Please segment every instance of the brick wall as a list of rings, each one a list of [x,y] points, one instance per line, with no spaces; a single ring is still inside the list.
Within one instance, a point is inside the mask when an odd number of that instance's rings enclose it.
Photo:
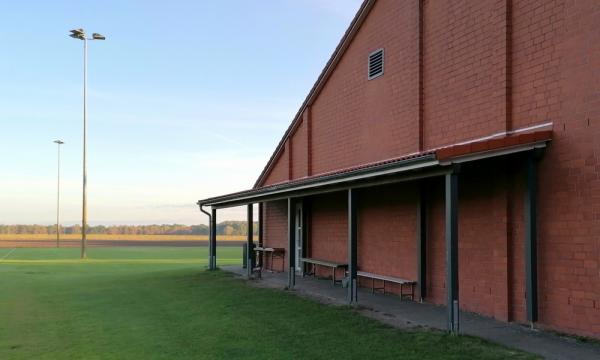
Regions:
[[[566,9],[562,1],[537,1],[513,0],[512,33],[512,122],[514,127],[518,128],[551,120],[555,122],[558,127],[561,121],[559,117],[561,96],[560,71],[560,45],[562,33],[564,29],[564,13]]]
[[[523,166],[517,166],[508,172],[507,193],[508,198],[507,207],[507,216],[508,222],[507,237],[507,242],[509,245],[509,271],[508,275],[509,287],[509,318],[513,321],[526,322],[526,301],[525,278],[525,255],[524,250],[525,246],[524,239],[525,234],[524,223],[524,202],[526,178],[525,170]]]
[[[524,320],[523,258],[522,234],[523,214],[523,192],[513,188],[515,183],[523,184],[524,180],[513,168],[522,169],[524,162],[522,158],[515,156],[483,164],[475,164],[463,167],[459,179],[459,287],[461,308],[494,317],[501,320]],[[428,195],[427,215],[428,221],[427,256],[427,301],[438,304],[446,304],[444,184],[443,179],[436,179],[427,183]],[[514,236],[508,233],[519,233],[517,246],[510,240]],[[512,277],[518,277],[515,282],[510,282]]]
[[[502,320],[508,320],[508,261],[507,224],[506,211],[507,207],[506,178],[506,166],[501,160],[487,164],[480,164],[464,167],[461,172],[459,188],[459,262],[461,262],[459,275],[460,297],[463,308],[470,311],[490,315]]]
[[[313,173],[318,174],[335,169],[388,158],[396,155],[417,151],[418,141],[413,135],[418,129],[418,124],[413,121],[417,116],[418,93],[413,90],[418,82],[418,55],[417,38],[418,20],[415,16],[417,9],[417,1],[403,2],[379,1],[371,11],[371,15],[366,21],[312,107],[312,137]],[[367,61],[369,53],[381,47],[385,48],[385,75],[374,80],[367,82]]]
[[[286,258],[287,260],[288,236],[287,211],[287,200],[282,200],[280,201],[273,201],[264,203],[263,208],[264,229],[263,232],[263,245],[266,247],[278,247],[286,249]],[[270,269],[273,264],[274,269],[279,270],[283,267],[287,272],[287,266],[282,266],[283,259],[273,259],[274,264],[270,263],[270,260],[266,260],[266,264]],[[271,257],[265,257],[268,259]]]
[[[499,132],[505,130],[505,118],[500,111],[505,105],[502,91],[506,84],[499,77],[503,72],[504,63],[498,60],[497,48],[504,45],[501,36],[503,35],[502,8],[497,6],[497,1],[481,1],[464,0],[460,1],[426,1],[424,8],[424,124],[424,148],[433,148]]]
[[[307,130],[306,122],[302,121],[298,127],[293,135],[292,140],[292,162],[290,165],[292,169],[292,179],[296,179],[308,176],[308,170],[307,147],[308,147]]]
[[[540,163],[539,194],[539,276],[540,326],[600,338],[600,152],[600,7],[596,0],[491,0],[423,1],[422,106],[419,110],[419,1],[379,0],[310,108],[311,138],[302,123],[292,138],[291,164],[288,144],[265,182],[273,183],[301,177],[310,170],[315,174],[403,155],[419,150],[419,122],[421,118],[423,148],[427,149],[505,131],[552,122],[555,137]],[[524,174],[522,158],[510,157],[511,161],[476,164],[460,176],[459,235],[461,305],[466,309],[505,320],[525,321],[523,218]],[[414,274],[414,234],[415,198],[397,188],[364,190],[361,194],[359,262],[361,266],[392,274]],[[346,259],[346,198],[333,196],[313,198],[312,243],[316,255]],[[434,179],[429,192],[428,301],[445,304],[445,265],[443,181]],[[374,80],[366,80],[367,54],[380,47],[385,48],[385,75]],[[410,249],[395,262],[380,249],[389,247],[394,254],[401,246]],[[394,229],[398,237],[379,243],[383,226]]]
[[[310,203],[310,218],[308,219],[310,230],[310,237],[308,245],[309,251],[308,256],[313,258],[332,261],[336,262],[347,263],[347,197],[345,192],[335,193],[312,197]],[[330,276],[330,269],[321,269],[318,274],[324,276]],[[343,271],[339,271],[337,275],[343,276]]]
[[[379,274],[399,277],[413,280],[417,280],[416,265],[417,258],[416,247],[416,207],[417,197],[416,184],[397,184],[389,186],[385,186],[360,190],[358,197],[358,265],[360,270]],[[371,280],[362,279],[361,284],[365,286],[371,286]],[[389,292],[398,292],[396,286],[390,285]]]
[[[290,175],[289,148],[289,141],[286,141],[284,149],[280,155],[276,160],[272,169],[269,173],[264,182],[263,186],[279,183],[285,181],[290,180],[289,173]]]
[[[550,58],[546,57],[544,67],[552,70],[559,58],[560,110],[556,115],[551,111],[555,125],[556,139],[540,167],[540,257],[540,322],[553,328],[600,337],[600,196],[600,108],[600,28],[598,24],[600,17],[600,7],[597,1],[557,1],[532,10],[551,14],[559,10],[563,17],[554,17],[553,32],[547,29],[543,39],[554,38],[556,55]],[[557,85],[545,84],[551,91]],[[541,20],[540,24],[547,24],[547,20]]]
[[[446,296],[445,253],[446,252],[444,236],[445,222],[444,191],[444,181],[440,178],[429,180],[428,184],[427,225],[427,241],[426,245],[427,259],[427,296],[426,301],[436,304],[446,304]],[[460,183],[459,192],[462,187]],[[459,272],[463,269],[459,267]]]

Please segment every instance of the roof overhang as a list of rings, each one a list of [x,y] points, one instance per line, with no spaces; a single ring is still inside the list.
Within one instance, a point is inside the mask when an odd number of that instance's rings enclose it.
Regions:
[[[215,208],[225,208],[260,202],[320,194],[354,188],[360,188],[416,180],[444,175],[455,170],[455,165],[545,148],[553,135],[550,130],[513,136],[507,136],[449,146],[426,152],[364,165],[353,168],[339,170],[335,172],[313,176],[248,190],[205,199],[196,203],[201,206],[209,206]]]
[[[484,151],[477,153],[463,155],[454,157],[450,159],[439,161],[439,164],[443,166],[454,164],[458,164],[480,160],[523,152],[539,149],[545,148],[547,145],[547,141],[541,141],[526,145],[519,145],[501,149],[494,150]]]
[[[352,187],[352,188],[370,186],[387,182],[397,182],[426,177],[425,173],[439,165],[433,154],[427,155],[386,164],[378,165],[319,176],[305,178],[297,180],[220,196],[198,201],[198,205],[222,208],[237,206],[257,202],[270,201],[292,197],[298,197],[338,191]],[[441,174],[437,173],[429,176],[438,176]]]

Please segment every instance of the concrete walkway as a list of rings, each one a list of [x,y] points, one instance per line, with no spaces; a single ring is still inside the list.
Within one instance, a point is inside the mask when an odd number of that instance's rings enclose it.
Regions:
[[[563,337],[543,331],[533,330],[518,324],[501,322],[493,319],[466,312],[461,312],[461,333],[480,337],[510,347],[537,354],[549,359],[555,359],[600,360],[600,344],[583,343],[571,338]],[[446,307],[409,301],[400,301],[399,297],[394,295],[372,294],[369,290],[359,289],[358,297],[359,311],[366,316],[376,319],[396,327],[404,328],[422,326],[442,330],[446,330]],[[311,298],[324,303],[339,304],[347,304],[346,299],[347,289],[332,285],[331,280],[318,280],[313,278],[297,276],[294,291],[297,295]],[[287,273],[277,273],[263,272],[263,279],[250,282],[256,286],[281,289],[287,288]],[[245,277],[247,271],[238,266],[225,266],[223,270],[232,272],[241,277]]]

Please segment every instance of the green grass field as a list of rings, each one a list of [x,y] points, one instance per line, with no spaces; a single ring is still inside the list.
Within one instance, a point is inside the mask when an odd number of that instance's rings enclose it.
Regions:
[[[529,359],[533,356],[501,347],[476,338],[451,336],[444,333],[425,330],[405,331],[395,329],[361,316],[350,308],[322,305],[282,291],[256,288],[221,271],[205,272],[206,248],[155,248],[90,248],[88,261],[78,260],[78,249],[0,249],[0,359],[302,359],[306,358],[353,359]],[[218,254],[220,265],[240,263],[242,249],[221,247]]]
[[[187,241],[208,240],[208,235],[144,235],[122,234],[88,234],[87,236],[88,240],[125,240],[162,241]],[[0,234],[0,241],[41,240],[56,240],[56,234]],[[247,237],[244,235],[217,235],[217,241],[245,241]],[[63,240],[81,240],[81,234],[61,234],[60,237]],[[257,239],[257,235],[253,238]]]

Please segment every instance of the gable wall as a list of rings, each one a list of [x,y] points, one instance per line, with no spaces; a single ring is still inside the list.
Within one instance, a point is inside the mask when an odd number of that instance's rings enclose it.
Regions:
[[[597,25],[600,11],[596,1],[538,0],[512,0],[511,59],[506,58],[507,3],[503,1],[425,1],[423,142],[425,149],[492,133],[553,121],[554,139],[540,163],[539,188],[539,274],[540,318],[538,325],[600,338],[600,197],[600,101],[598,97],[600,86],[600,29]],[[312,106],[312,165],[314,174],[406,154],[418,150],[418,67],[416,63],[417,1],[379,0],[342,60]],[[460,270],[461,304],[466,309],[516,321],[525,321],[525,301],[523,241],[523,208],[524,174],[521,162],[508,165],[505,177],[490,168],[490,177],[460,175]],[[443,186],[432,188],[428,251],[428,301],[445,304]],[[346,252],[345,209],[334,212],[322,210],[329,221],[311,224],[319,239],[328,239],[327,226],[338,223],[337,249]],[[380,44],[386,48],[386,74],[378,79],[366,82],[366,55]],[[392,221],[366,214],[361,227],[376,229],[378,222]],[[268,181],[286,179],[288,171],[276,170],[279,175],[270,174]],[[293,162],[300,161],[300,152],[293,150]],[[412,217],[399,227],[412,226]],[[287,157],[284,153],[278,160],[285,164]],[[472,261],[475,256],[491,262]]]
[[[289,173],[290,173],[289,162],[289,141],[286,141],[284,149],[276,161],[268,176],[266,178],[262,186],[270,185],[278,183],[285,181],[290,180]]]
[[[564,23],[563,13],[565,9],[563,1],[526,1],[521,0],[513,2],[512,33],[512,74],[511,78],[512,100],[512,122],[515,129],[547,121],[560,122],[560,98],[561,92],[560,75],[560,45]]]
[[[311,108],[312,116],[312,139],[313,173],[317,174],[333,170],[388,158],[411,152],[417,151],[417,139],[418,125],[415,121],[418,110],[418,94],[415,90],[418,82],[418,31],[417,2],[378,1],[360,30]],[[367,81],[367,64],[368,54],[381,47],[385,48],[385,75],[371,81]]]
[[[565,82],[561,59],[568,53],[563,45],[564,0],[549,1],[495,0],[423,1],[423,34],[419,32],[419,1],[378,0],[314,101],[306,111],[311,112],[311,139],[307,135],[306,117],[292,136],[293,159],[291,163],[280,156],[262,185],[287,180],[285,167],[290,165],[293,180],[310,174],[316,175],[362,164],[396,157],[518,128],[552,121],[561,122],[561,98],[565,93],[564,85],[576,86],[577,82]],[[367,79],[367,54],[379,48],[385,48],[385,75],[371,81]],[[423,80],[423,107],[419,109],[419,40],[423,38],[422,68]],[[575,2],[572,7],[584,7]],[[571,48],[576,52],[583,48]],[[575,92],[575,87],[567,89]]]
[[[424,8],[424,105],[424,143],[426,150],[492,134],[505,130],[505,59],[506,7],[503,1],[489,0],[472,1],[468,0],[457,1],[426,1]]]
[[[292,161],[291,165],[292,169],[292,179],[297,179],[308,176],[308,160],[307,153],[308,149],[307,126],[306,121],[303,120],[300,124],[295,132],[292,137]]]

